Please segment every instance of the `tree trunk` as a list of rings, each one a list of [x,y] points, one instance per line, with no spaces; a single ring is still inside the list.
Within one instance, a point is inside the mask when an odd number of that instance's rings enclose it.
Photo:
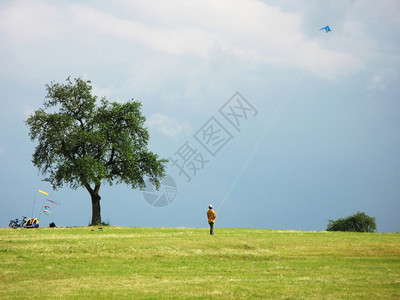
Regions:
[[[98,195],[93,195],[91,196],[92,206],[92,220],[91,225],[97,225],[101,224],[101,214],[100,203],[101,197],[97,194]]]
[[[89,184],[85,184],[85,186],[89,193],[90,193],[92,205],[92,220],[90,225],[100,225],[101,223],[101,215],[100,202],[101,198],[99,194],[100,186],[100,184],[96,185],[94,189],[91,188]]]

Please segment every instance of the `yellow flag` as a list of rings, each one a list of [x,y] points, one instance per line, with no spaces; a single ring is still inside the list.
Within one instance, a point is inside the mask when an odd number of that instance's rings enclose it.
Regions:
[[[37,191],[43,194],[48,195],[49,195],[49,194],[41,190],[39,190]]]

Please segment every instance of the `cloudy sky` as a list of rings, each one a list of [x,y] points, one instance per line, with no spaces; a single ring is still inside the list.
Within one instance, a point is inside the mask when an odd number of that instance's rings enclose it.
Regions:
[[[39,216],[42,227],[53,221],[58,226],[81,226],[90,224],[91,206],[89,194],[83,189],[72,190],[67,187],[54,191],[30,161],[36,144],[30,141],[24,120],[33,112],[42,107],[46,85],[52,81],[64,82],[67,76],[92,80],[94,94],[112,101],[123,102],[133,99],[141,101],[151,138],[149,148],[170,161],[167,178],[158,192],[149,187],[144,193],[122,185],[102,186],[102,220],[113,225],[136,226],[207,227],[205,213],[210,202],[217,210],[216,227],[241,227],[308,230],[325,230],[328,220],[349,216],[361,210],[376,218],[379,232],[400,232],[400,98],[400,2],[396,0],[313,1],[210,0],[86,1],[6,0],[0,2],[0,85],[1,89],[0,134],[0,227],[6,227],[10,219],[22,216]],[[51,204],[51,215],[41,215],[41,207],[49,203],[46,199],[57,201],[60,205]],[[328,33],[319,29],[327,25],[333,30]],[[38,188],[48,192],[49,198],[38,192]]]

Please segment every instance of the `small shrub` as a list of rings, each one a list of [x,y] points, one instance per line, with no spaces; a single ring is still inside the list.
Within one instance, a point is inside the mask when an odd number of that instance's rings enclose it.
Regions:
[[[357,232],[372,232],[376,231],[376,225],[375,218],[369,216],[363,212],[359,212],[351,216],[344,218],[340,218],[336,220],[329,220],[326,230],[329,231],[336,231]]]

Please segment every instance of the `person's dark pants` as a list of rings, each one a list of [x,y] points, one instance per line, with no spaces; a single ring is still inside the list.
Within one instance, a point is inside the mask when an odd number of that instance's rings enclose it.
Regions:
[[[210,228],[210,235],[213,235],[214,233],[214,223],[213,222],[209,222]]]

